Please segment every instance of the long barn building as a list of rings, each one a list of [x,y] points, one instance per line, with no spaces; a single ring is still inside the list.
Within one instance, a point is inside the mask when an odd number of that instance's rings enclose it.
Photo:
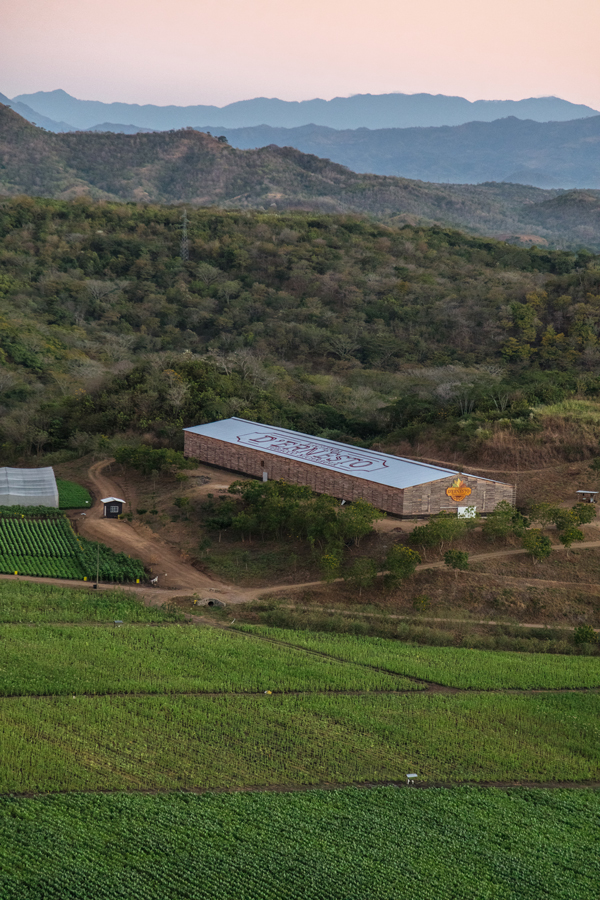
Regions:
[[[500,501],[515,502],[515,489],[512,485],[341,443],[234,417],[229,419],[184,429],[184,453],[186,457],[266,480],[282,480],[307,486],[318,493],[326,493],[347,501],[363,499],[380,509],[398,516],[427,516],[443,510],[454,511],[462,507],[475,507],[479,513],[490,513]]]

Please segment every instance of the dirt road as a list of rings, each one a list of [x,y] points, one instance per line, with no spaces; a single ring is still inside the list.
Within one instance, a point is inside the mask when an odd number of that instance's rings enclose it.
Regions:
[[[100,499],[109,496],[123,497],[132,507],[136,502],[131,489],[124,481],[111,475],[106,471],[114,460],[103,460],[92,465],[88,472],[88,478],[93,488],[94,504],[85,517],[78,517],[79,532],[89,540],[102,542],[115,550],[139,558],[159,579],[158,583],[162,597],[196,593],[205,598],[214,595],[229,602],[242,602],[242,598],[237,596],[239,591],[236,587],[219,581],[200,571],[183,558],[176,550],[165,543],[145,525],[136,523],[135,528],[125,520],[103,518],[104,509]],[[143,593],[153,596],[159,591],[145,588]]]

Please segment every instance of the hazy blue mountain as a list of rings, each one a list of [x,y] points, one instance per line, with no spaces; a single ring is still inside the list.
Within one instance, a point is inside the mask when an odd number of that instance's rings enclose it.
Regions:
[[[233,147],[249,149],[271,145],[288,146],[343,164],[357,172],[396,176],[438,183],[473,183],[506,181],[543,187],[580,188],[600,188],[600,115],[566,122],[541,123],[509,117],[489,123],[473,122],[461,126],[430,128],[337,130],[313,125],[290,129],[263,126],[241,129],[226,129],[214,125],[200,126],[198,130],[225,135]]]
[[[0,92],[0,103],[7,105],[24,118],[37,126],[53,132],[61,132],[76,131],[74,127],[65,122],[57,122],[37,112],[23,102],[11,100]]]
[[[18,95],[13,101],[25,103],[37,112],[54,120],[68,122],[79,129],[87,129],[101,122],[122,122],[154,130],[169,130],[210,122],[219,127],[239,128],[264,124],[288,128],[312,124],[322,125],[337,129],[426,127],[463,124],[474,120],[491,121],[509,115],[541,121],[563,121],[597,115],[598,111],[554,97],[534,98],[517,101],[469,101],[463,98],[441,95],[400,93],[376,95],[366,94],[326,101],[319,99],[296,102],[259,98],[232,103],[223,107],[200,105],[183,107],[111,103],[75,99],[63,90]]]

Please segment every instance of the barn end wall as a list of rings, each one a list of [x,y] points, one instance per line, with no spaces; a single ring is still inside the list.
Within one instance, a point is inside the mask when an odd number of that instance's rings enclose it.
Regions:
[[[353,477],[341,472],[318,467],[293,459],[266,454],[254,449],[235,445],[188,431],[184,433],[184,455],[211,464],[261,478],[263,471],[267,472],[270,480],[282,480],[307,486],[318,493],[324,493],[349,501],[363,499],[377,508],[396,515],[403,515],[403,490],[374,483]]]
[[[459,501],[455,501],[447,495],[446,491],[453,483],[455,476],[451,476],[429,483],[406,488],[404,492],[404,508],[403,515],[408,516],[424,516],[434,514],[441,511],[453,511],[460,507],[471,506],[475,507],[479,513],[491,513],[501,501],[507,501],[513,506],[516,499],[516,487],[512,485],[481,479],[474,476],[460,475],[461,479],[471,490],[471,494]]]

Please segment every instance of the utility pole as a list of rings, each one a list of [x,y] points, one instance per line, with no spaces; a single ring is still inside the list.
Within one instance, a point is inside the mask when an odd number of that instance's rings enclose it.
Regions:
[[[184,207],[182,221],[182,233],[180,251],[181,258],[184,262],[189,260],[189,252],[188,233],[187,228],[188,224],[187,211]]]
[[[99,577],[99,541],[97,544],[97,569],[96,588],[98,587]]]

